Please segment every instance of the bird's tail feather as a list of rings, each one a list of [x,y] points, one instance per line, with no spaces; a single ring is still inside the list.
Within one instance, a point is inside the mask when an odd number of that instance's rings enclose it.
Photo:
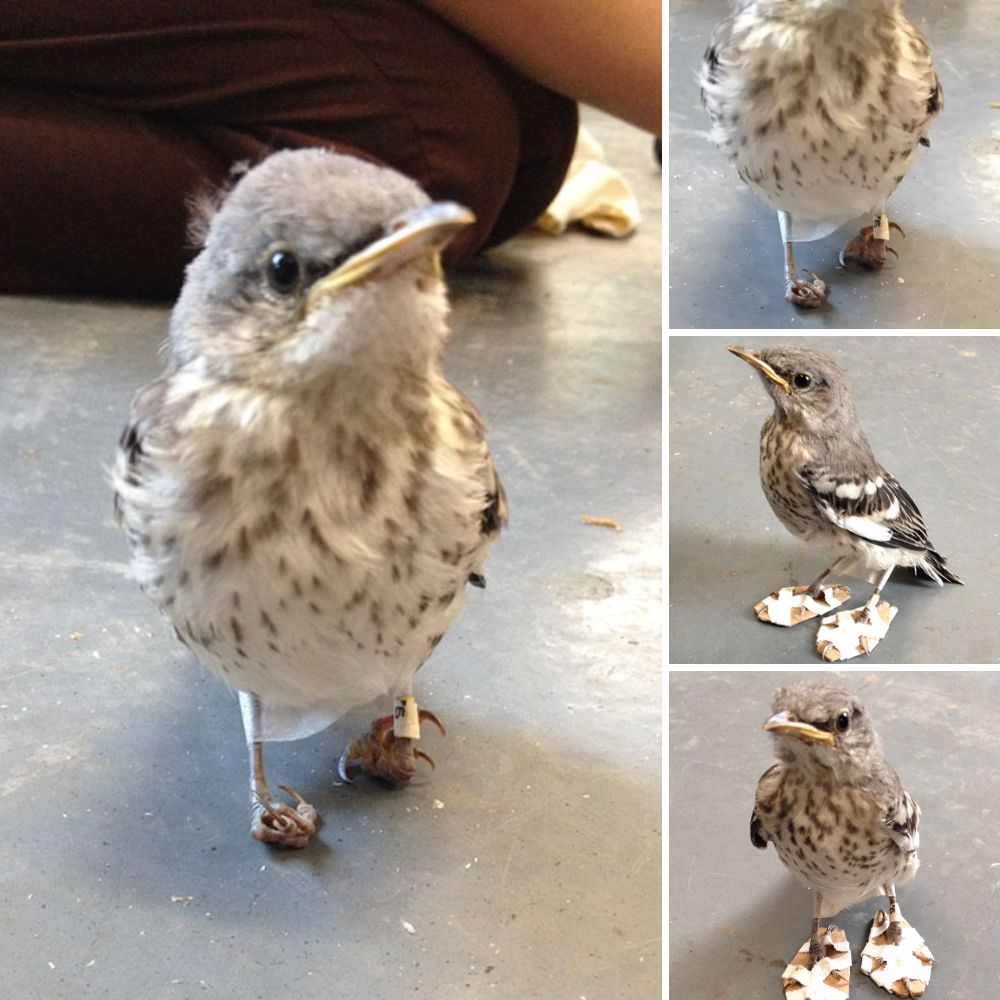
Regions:
[[[946,568],[946,559],[934,550],[929,549],[923,562],[915,567],[915,571],[919,577],[931,580],[941,585],[945,583],[964,584],[960,578]]]

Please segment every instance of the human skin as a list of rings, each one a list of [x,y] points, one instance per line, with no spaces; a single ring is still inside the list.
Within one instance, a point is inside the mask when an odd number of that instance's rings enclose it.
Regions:
[[[620,0],[611,6],[604,0],[522,0],[499,4],[486,0],[420,0],[422,4],[467,33],[528,77],[575,100],[594,105],[658,136],[662,130],[662,4],[656,0]]]

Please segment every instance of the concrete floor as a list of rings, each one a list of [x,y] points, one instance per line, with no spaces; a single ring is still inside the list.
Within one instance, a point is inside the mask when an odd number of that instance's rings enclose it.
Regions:
[[[864,663],[1000,663],[1000,619],[992,585],[1000,572],[1000,474],[995,439],[1000,420],[1000,337],[807,337],[757,335],[744,338],[743,347],[782,343],[816,347],[838,358],[851,384],[862,425],[879,461],[898,478],[923,512],[932,541],[966,585],[939,587],[900,570],[890,579],[885,596],[900,609],[887,636]],[[773,409],[768,395],[749,366],[724,350],[731,336],[671,336],[669,342],[670,396],[669,478],[670,482],[670,663],[817,663],[814,621],[789,629],[757,623],[751,607],[772,590],[793,583],[809,583],[824,568],[823,554],[800,543],[776,520],[759,486],[759,428]],[[847,580],[859,604],[871,594],[864,584]]]
[[[724,155],[711,142],[695,76],[713,27],[730,12],[729,0],[670,0],[670,328],[786,328],[790,329],[895,328],[993,328],[1000,314],[1000,111],[988,105],[1000,99],[996,54],[1000,47],[1000,0],[908,0],[905,12],[927,36],[945,95],[944,110],[932,128],[930,149],[920,149],[916,162],[890,201],[890,214],[906,231],[906,239],[893,235],[892,245],[901,256],[878,274],[839,268],[836,253],[858,229],[849,226],[820,241],[796,244],[796,262],[819,273],[830,286],[829,302],[817,311],[801,311],[783,300],[783,251],[775,213],[753,196]]]
[[[269,749],[269,775],[306,793],[324,817],[316,842],[304,852],[278,852],[252,841],[248,835],[246,765],[237,699],[192,659],[125,575],[125,544],[114,528],[105,473],[133,391],[158,371],[166,307],[63,299],[0,299],[0,782],[5,850],[0,872],[0,997],[313,998],[340,1000],[395,998],[653,998],[660,989],[660,178],[648,136],[591,112],[588,121],[637,192],[646,219],[634,238],[619,243],[578,233],[523,236],[456,277],[449,372],[482,409],[510,501],[512,523],[490,558],[488,590],[471,594],[470,605],[419,677],[417,696],[445,720],[449,736],[427,738],[438,767],[396,794],[364,781],[338,788],[334,763],[347,741],[367,726],[376,708],[357,710],[317,737]],[[580,514],[614,517],[622,531],[581,524]]]
[[[771,741],[759,728],[769,715],[773,691],[799,674],[743,672],[673,672],[669,680],[670,721],[669,832],[670,939],[669,984],[672,996],[700,1000],[767,1000],[781,996],[780,973],[810,932],[811,896],[784,868],[772,847],[760,852],[749,843],[749,822],[758,777],[774,762]],[[929,1000],[966,1000],[998,996],[1000,973],[993,941],[1000,916],[1000,875],[995,832],[1000,802],[1000,785],[981,777],[1000,770],[1000,730],[996,708],[1000,695],[1000,676],[989,672],[887,672],[839,674],[841,681],[860,694],[871,713],[888,759],[922,810],[919,870],[914,881],[898,890],[902,913],[923,936],[937,961],[926,994]],[[860,972],[859,963],[870,920],[885,899],[873,899],[841,913],[835,922],[846,930],[853,954],[852,1000],[885,1000],[889,995]]]

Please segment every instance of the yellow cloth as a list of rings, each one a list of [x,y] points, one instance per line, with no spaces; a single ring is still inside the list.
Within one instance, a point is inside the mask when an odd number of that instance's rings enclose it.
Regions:
[[[604,152],[600,144],[585,127],[581,126],[566,179],[556,197],[536,223],[539,228],[554,235],[562,232],[574,222],[605,235],[621,238],[633,232],[641,218],[636,200],[627,182],[620,172],[607,165]]]

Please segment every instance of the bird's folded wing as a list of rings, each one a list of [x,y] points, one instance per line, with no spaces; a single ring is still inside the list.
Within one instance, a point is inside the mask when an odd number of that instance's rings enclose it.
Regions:
[[[760,806],[763,801],[765,813],[773,812],[775,798],[780,794],[782,771],[782,764],[775,764],[766,771],[759,780],[755,798],[755,804],[751,815],[750,826],[750,836],[752,844],[757,848],[766,849],[769,839],[760,814]]]
[[[923,519],[913,500],[893,477],[883,470],[872,476],[842,472],[819,466],[806,466],[799,470],[798,477],[811,495],[820,513],[834,524],[856,536],[877,545],[922,551],[930,547]]]
[[[169,438],[171,445],[176,437],[175,423],[159,419],[168,393],[169,381],[165,376],[161,376],[138,391],[132,402],[129,419],[120,437],[112,477],[114,492],[114,514],[117,525],[129,531],[123,495],[127,493],[132,504],[143,505],[145,499],[142,488],[146,486],[155,466],[154,452],[165,445],[163,438]]]
[[[763,826],[756,807],[755,806],[751,814],[750,827],[750,837],[752,845],[760,849],[766,849],[768,842],[766,835],[763,830]]]
[[[921,812],[919,807],[906,791],[900,790],[899,794],[892,800],[884,816],[884,821],[889,828],[890,836],[900,849],[906,853],[915,852],[919,845],[919,837],[918,828]]]

